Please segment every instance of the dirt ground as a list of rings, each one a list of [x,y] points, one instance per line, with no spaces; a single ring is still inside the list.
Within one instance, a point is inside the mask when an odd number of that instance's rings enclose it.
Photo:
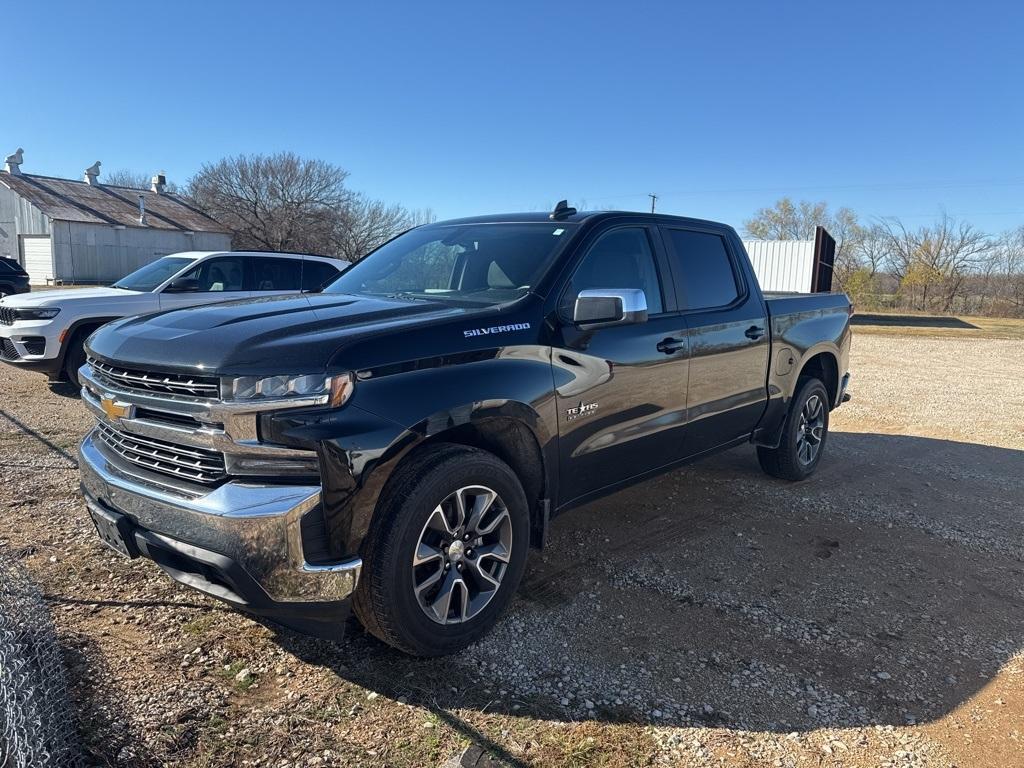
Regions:
[[[1024,340],[956,338],[857,329],[852,362],[854,400],[834,413],[826,456],[815,478],[794,486],[761,474],[752,449],[738,449],[607,498],[557,519],[547,550],[534,556],[514,607],[492,634],[456,658],[424,661],[402,657],[350,625],[348,641],[338,646],[273,629],[170,582],[153,564],[118,558],[99,544],[78,498],[74,446],[91,421],[74,396],[48,390],[38,377],[0,366],[0,545],[18,556],[44,587],[65,652],[74,704],[91,764],[116,766],[440,766],[473,743],[514,766],[1024,766],[1024,388]]]

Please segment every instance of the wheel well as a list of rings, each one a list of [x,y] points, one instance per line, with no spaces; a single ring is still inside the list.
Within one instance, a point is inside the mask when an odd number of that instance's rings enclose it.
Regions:
[[[800,372],[800,378],[817,378],[823,382],[827,390],[831,408],[835,406],[835,399],[838,389],[838,364],[833,354],[826,352],[822,352],[810,358],[803,366]]]
[[[103,318],[86,320],[74,327],[68,337],[68,341],[72,342],[76,339],[80,339],[83,343],[86,337],[104,325],[118,318]]]
[[[404,461],[437,443],[453,443],[481,449],[490,452],[509,465],[520,481],[530,506],[531,528],[538,544],[545,522],[543,504],[546,483],[543,456],[536,438],[526,425],[512,418],[493,417],[457,426],[432,436],[418,446]]]
[[[66,339],[63,350],[61,352],[61,379],[67,378],[67,365],[69,353],[75,343],[84,343],[85,338],[108,321],[86,321],[75,327]]]

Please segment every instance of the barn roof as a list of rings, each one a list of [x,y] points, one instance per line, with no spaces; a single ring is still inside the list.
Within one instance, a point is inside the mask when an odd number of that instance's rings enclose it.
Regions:
[[[39,209],[47,216],[55,220],[134,227],[140,227],[138,200],[140,194],[144,199],[148,229],[212,232],[229,232],[224,226],[175,195],[125,187],[100,184],[91,185],[85,182],[37,175],[0,173],[0,182]]]

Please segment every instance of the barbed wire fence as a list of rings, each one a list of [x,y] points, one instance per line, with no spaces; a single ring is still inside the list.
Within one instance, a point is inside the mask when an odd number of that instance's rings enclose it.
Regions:
[[[62,658],[51,617],[39,589],[22,566],[12,559],[10,554],[0,548],[0,768],[80,768],[82,761],[74,719],[70,706]]]

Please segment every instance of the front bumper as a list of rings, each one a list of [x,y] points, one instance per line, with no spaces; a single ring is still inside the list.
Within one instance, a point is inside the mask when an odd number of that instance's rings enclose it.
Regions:
[[[0,324],[0,361],[14,365],[24,369],[45,373],[52,379],[57,379],[62,364],[61,345],[52,321],[40,321],[18,322],[12,325]]]
[[[173,579],[244,609],[307,633],[337,638],[342,635],[350,598],[360,576],[361,560],[357,557],[330,564],[309,563],[303,552],[302,517],[320,507],[320,486],[288,485],[232,481],[198,495],[180,494],[150,483],[104,451],[89,432],[79,447],[81,483],[86,502],[93,514],[105,514],[115,519],[131,554],[151,558]]]

